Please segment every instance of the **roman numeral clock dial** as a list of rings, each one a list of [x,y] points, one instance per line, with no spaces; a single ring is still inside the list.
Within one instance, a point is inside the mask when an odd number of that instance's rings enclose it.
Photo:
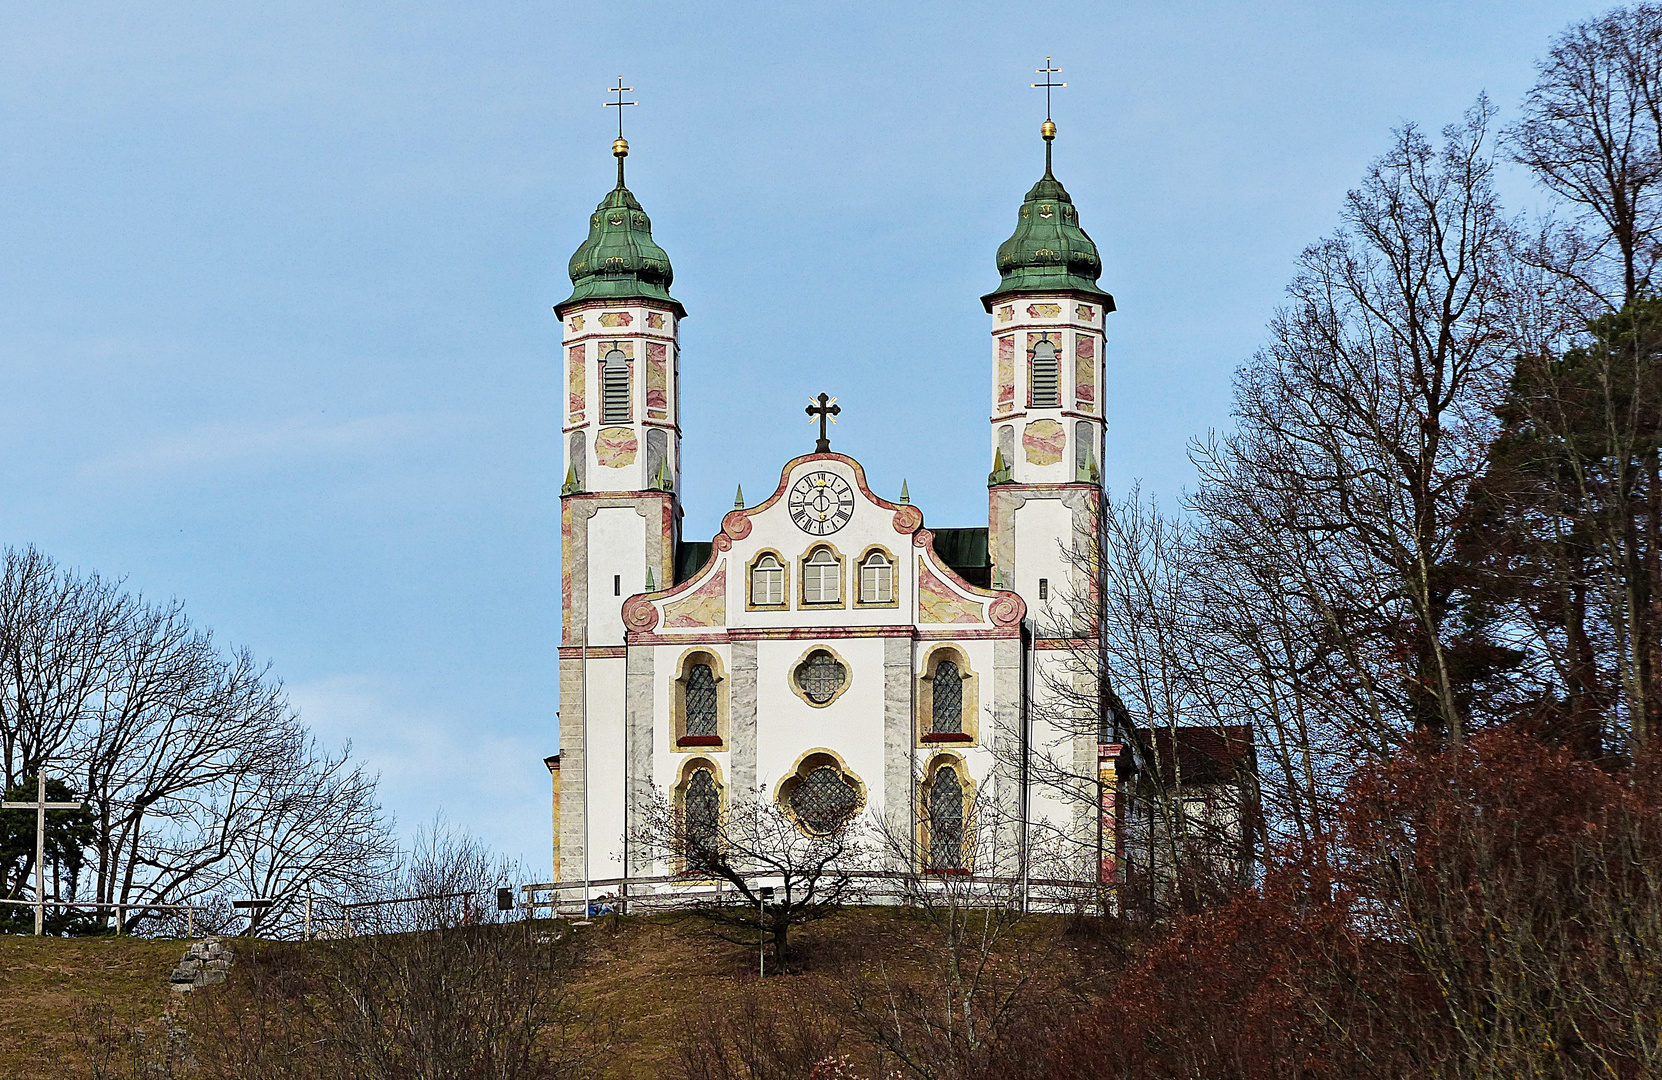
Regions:
[[[788,499],[788,509],[793,522],[804,532],[813,536],[827,536],[839,530],[851,519],[854,504],[853,491],[849,483],[839,475],[825,471],[817,471],[803,475],[792,487]]]

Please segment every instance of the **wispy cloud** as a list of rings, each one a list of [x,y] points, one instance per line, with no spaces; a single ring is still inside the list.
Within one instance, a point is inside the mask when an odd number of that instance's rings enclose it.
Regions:
[[[375,450],[409,440],[423,429],[409,414],[386,414],[329,423],[298,416],[267,425],[219,422],[159,437],[139,446],[89,463],[87,470],[95,474],[172,473],[257,462],[266,466]]]
[[[508,856],[521,859],[528,869],[547,870],[550,858],[549,779],[541,760],[547,750],[527,737],[489,730],[481,717],[449,715],[432,709],[406,707],[383,679],[361,675],[343,675],[286,687],[305,724],[329,746],[351,740],[354,758],[382,776],[378,791],[383,806],[396,816],[403,840],[440,811]]]

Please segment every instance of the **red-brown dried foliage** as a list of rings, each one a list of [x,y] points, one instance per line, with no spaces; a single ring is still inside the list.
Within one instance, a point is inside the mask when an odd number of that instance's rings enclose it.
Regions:
[[[1377,773],[1357,778],[1347,795],[1339,834],[1308,850],[1280,853],[1261,886],[1222,907],[1168,923],[1093,1015],[1057,1042],[1052,1070],[1060,1078],[1203,1076],[1244,1080],[1427,1076],[1635,1077],[1662,1074],[1662,839],[1658,825],[1658,770],[1652,761],[1614,770],[1587,763],[1510,726],[1474,736],[1460,752],[1420,747]]]

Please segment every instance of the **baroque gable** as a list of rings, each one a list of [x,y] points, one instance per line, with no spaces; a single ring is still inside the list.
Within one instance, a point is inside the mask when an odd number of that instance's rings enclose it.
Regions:
[[[917,637],[985,638],[1018,636],[1026,605],[1016,592],[978,587],[963,579],[939,557],[918,506],[887,501],[871,492],[858,461],[836,453],[816,453],[796,458],[785,466],[775,491],[760,504],[728,512],[703,567],[674,587],[632,595],[622,604],[629,645],[717,642],[735,637],[856,636],[891,634],[904,627]],[[756,582],[757,570],[779,576],[778,584]]]

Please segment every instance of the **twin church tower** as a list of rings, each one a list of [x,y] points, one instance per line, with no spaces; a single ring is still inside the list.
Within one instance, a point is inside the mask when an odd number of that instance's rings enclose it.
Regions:
[[[617,183],[590,216],[588,237],[570,258],[571,295],[554,307],[563,327],[562,639],[560,649],[560,752],[555,759],[555,881],[674,875],[689,869],[657,861],[632,838],[655,800],[674,799],[690,830],[712,829],[735,799],[765,798],[808,833],[831,831],[855,815],[880,814],[915,837],[913,860],[928,870],[1011,873],[976,863],[975,823],[998,819],[1010,858],[1085,842],[1095,872],[1112,876],[1118,842],[1111,757],[1088,718],[1066,716],[1069,701],[1095,701],[1070,662],[1083,631],[1075,614],[1092,594],[1091,550],[1103,507],[1104,321],[1115,301],[1097,285],[1102,263],[1050,161],[1055,125],[1044,121],[1045,172],[1020,204],[1015,232],[997,249],[998,287],[980,299],[991,320],[989,517],[985,527],[933,528],[903,490],[895,500],[871,492],[860,463],[826,448],[784,463],[776,489],[753,505],[735,505],[712,540],[682,535],[679,323],[687,312],[671,294],[672,268],[644,209],[623,182],[627,142],[616,140]],[[1029,766],[1037,754],[1073,767],[1073,781]],[[695,356],[688,360],[694,379],[724,378]],[[721,441],[721,430],[690,432],[692,438]]]

